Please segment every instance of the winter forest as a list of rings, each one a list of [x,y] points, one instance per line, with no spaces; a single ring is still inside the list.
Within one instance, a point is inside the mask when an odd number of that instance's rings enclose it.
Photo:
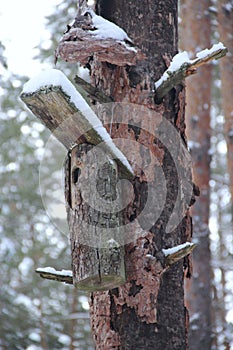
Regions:
[[[151,96],[183,63],[194,64],[180,82],[153,103],[156,117],[163,112],[170,124],[172,112],[178,114],[173,126],[177,129],[192,163],[193,194],[190,198],[191,206],[174,229],[177,239],[171,234],[158,239],[167,210],[161,211],[161,217],[151,231],[156,239],[149,235],[142,239],[137,237],[137,245],[131,251],[126,249],[126,268],[133,269],[144,257],[147,265],[143,267],[149,277],[130,278],[130,287],[114,288],[108,291],[85,291],[68,283],[42,279],[36,269],[50,266],[59,271],[71,271],[71,249],[75,249],[70,235],[66,217],[65,200],[67,196],[67,167],[66,150],[30,110],[30,104],[23,103],[22,93],[31,94],[35,88],[26,84],[33,76],[22,76],[8,67],[7,44],[0,34],[0,195],[0,349],[46,350],[51,349],[84,350],[103,349],[226,350],[233,349],[233,59],[233,0],[208,0],[204,1],[180,0],[177,5],[178,14],[177,21],[170,19],[170,8],[168,23],[174,27],[177,23],[178,31],[172,39],[170,31],[162,40],[170,43],[162,54],[156,56],[156,44],[151,42],[153,31],[160,30],[162,25],[151,23],[155,12],[161,12],[161,22],[167,6],[174,6],[176,0],[169,0],[166,5],[160,0],[147,0],[145,6],[140,5],[138,0],[125,2],[114,0],[109,3],[105,0],[89,1],[91,18],[84,18],[83,31],[94,23],[95,39],[101,41],[112,35],[108,26],[105,33],[100,33],[101,18],[96,13],[118,25],[122,51],[119,61],[115,52],[107,63],[99,55],[93,63],[84,64],[86,57],[81,56],[81,62],[64,62],[64,52],[56,50],[64,35],[71,35],[78,4],[84,6],[86,1],[58,0],[51,13],[46,15],[45,24],[50,37],[37,43],[35,60],[41,64],[41,72],[44,68],[57,69],[65,74],[83,97],[84,103],[88,104],[90,100],[96,110],[103,114],[107,112],[98,107],[98,101],[107,102],[127,100],[147,108],[145,101],[151,106]],[[101,121],[96,129],[99,138],[107,143],[111,153],[120,159],[119,164],[129,172],[137,171],[113,142],[109,141],[107,132],[118,137],[114,124],[104,130]],[[158,140],[153,146],[164,172],[168,171],[166,182],[171,178],[173,183],[177,181],[170,157],[163,156],[170,146],[163,148]],[[141,213],[144,202],[142,192],[149,193],[144,176],[139,175],[140,180],[133,182],[137,192],[138,207],[134,212],[132,206],[129,221]],[[174,262],[168,264],[169,248],[183,244],[190,247],[190,242],[194,243],[195,248]],[[138,121],[123,131],[138,140],[145,139],[148,132],[142,137],[142,124]],[[221,50],[227,48],[226,57],[219,57],[199,66],[199,60],[207,61],[206,57],[214,52],[214,47]],[[150,169],[148,152],[141,149],[142,164]],[[154,82],[150,94],[146,95],[148,87],[142,88],[141,75],[147,77],[145,85]],[[110,326],[101,321],[101,313],[104,309],[109,314]],[[145,24],[140,28],[129,30],[138,18]],[[163,262],[159,265],[153,263],[161,254],[155,253],[157,246],[159,253],[163,252]],[[192,166],[187,161],[186,165],[189,169],[182,168],[182,176],[186,177]],[[151,272],[158,273],[159,266],[161,278],[149,280]],[[73,213],[68,210],[69,225],[73,231]],[[177,39],[178,50],[168,52],[170,46],[174,44]],[[187,53],[178,56],[179,64],[172,58],[178,51]],[[138,71],[130,61],[135,55]],[[145,51],[147,56],[145,66],[137,64],[145,59]],[[142,256],[138,253],[142,244],[145,250]],[[129,87],[125,88],[126,74],[129,79]],[[153,304],[155,312],[146,311]],[[136,262],[129,263],[131,253]],[[175,300],[177,286],[177,300],[169,303],[168,298]],[[154,67],[157,58],[159,74]],[[182,195],[175,193],[183,204]],[[154,194],[161,198],[161,190]],[[146,5],[151,13],[146,16]],[[91,122],[97,117],[86,117]],[[119,79],[119,85],[110,82]],[[167,191],[172,191],[173,185],[169,185]],[[174,308],[174,315],[167,321]],[[185,123],[182,116],[185,107]],[[109,339],[105,339],[105,327]],[[147,227],[142,218],[141,225]],[[91,90],[91,83],[97,89]],[[140,38],[148,32],[148,37]],[[154,198],[152,205],[157,203]],[[177,156],[180,162],[180,152]]]

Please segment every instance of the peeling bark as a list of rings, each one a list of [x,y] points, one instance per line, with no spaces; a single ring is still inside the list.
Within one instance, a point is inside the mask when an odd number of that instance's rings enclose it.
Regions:
[[[194,185],[190,190],[190,162],[185,153],[187,147],[184,116],[185,100],[183,83],[179,80],[179,84],[170,89],[159,104],[154,103],[154,83],[167,67],[165,57],[169,58],[177,54],[177,0],[148,0],[144,3],[139,0],[125,2],[121,0],[116,1],[98,0],[96,7],[99,13],[124,28],[133,39],[139,50],[132,50],[121,43],[110,40],[97,40],[83,28],[74,28],[66,33],[57,51],[57,55],[70,62],[77,61],[89,66],[94,93],[103,92],[100,97],[120,102],[111,107],[97,103],[98,116],[113,139],[118,139],[119,145],[124,146],[123,139],[134,141],[127,145],[135,175],[134,180],[128,168],[117,158],[115,163],[114,154],[107,147],[98,151],[105,157],[105,162],[99,165],[99,158],[90,152],[102,139],[97,140],[96,129],[80,131],[80,125],[86,122],[63,93],[59,87],[22,96],[29,107],[46,125],[52,132],[56,129],[56,137],[70,150],[65,166],[65,192],[71,236],[73,274],[66,282],[74,281],[76,286],[89,290],[95,289],[90,298],[90,306],[92,330],[97,349],[134,349],[182,350],[187,349],[187,338],[188,316],[184,303],[184,290],[183,285],[184,271],[187,267],[190,275],[189,259],[180,260],[192,250],[176,254],[170,260],[164,256],[162,248],[170,248],[190,240],[192,233],[192,220],[189,213],[189,207],[194,201],[198,191]],[[154,207],[164,198],[164,202],[158,217],[150,225],[153,212],[149,210],[141,216],[153,188],[149,204]],[[123,201],[123,210],[115,211],[114,202],[116,196]],[[96,191],[102,200],[92,206],[87,204],[86,198],[96,201]],[[108,213],[103,202],[108,201],[113,205]],[[162,169],[166,182],[160,182],[159,173]],[[165,119],[167,128],[159,129],[161,135],[156,133]],[[60,123],[66,119],[68,114],[71,118],[71,124]],[[124,177],[129,181],[118,186],[118,181]],[[71,117],[78,113],[77,124]],[[43,107],[44,99],[48,101],[47,109]],[[131,185],[133,193],[127,192]],[[129,202],[123,200],[131,195]],[[174,128],[169,134],[169,125]],[[52,277],[47,273],[46,279]],[[158,186],[159,192],[154,191]],[[172,227],[171,221],[176,222]],[[86,222],[90,227],[85,227]]]
[[[186,143],[184,113],[185,101],[182,82],[166,94],[161,104],[154,104],[154,82],[158,80],[166,68],[163,56],[173,57],[177,52],[177,0],[166,1],[156,0],[126,2],[122,0],[112,1],[100,0],[96,4],[99,14],[123,28],[132,39],[136,46],[144,55],[140,59],[130,58],[126,55],[118,57],[114,47],[108,42],[107,52],[102,51],[101,45],[106,46],[104,40],[100,43],[85,36],[83,52],[77,50],[82,32],[76,28],[66,34],[72,37],[70,42],[66,35],[61,45],[64,45],[63,60],[77,60],[89,67],[93,86],[104,93],[115,101],[112,112],[104,105],[97,104],[98,116],[107,129],[113,140],[117,140],[123,148],[125,139],[131,141],[126,147],[131,157],[130,161],[134,170],[135,178],[131,183],[133,187],[133,197],[124,209],[125,263],[126,281],[123,285],[108,291],[92,292],[90,300],[91,323],[96,349],[153,349],[182,350],[187,348],[187,314],[184,305],[183,270],[187,265],[187,261],[178,261],[166,272],[165,259],[160,250],[178,245],[190,239],[191,231],[191,220],[187,209],[194,198],[188,200],[185,192],[192,192],[185,179],[190,176],[190,162],[185,156]],[[83,207],[80,214],[76,212],[68,216],[71,228],[72,253],[76,251],[75,243],[79,227],[73,222],[87,216],[93,221],[93,215],[88,214],[88,209]],[[82,200],[77,194],[77,188],[72,188],[72,178],[67,172],[66,195],[72,209],[73,201],[82,207]],[[151,210],[140,216],[147,204],[151,188],[160,188],[152,191],[150,206],[155,207],[164,198],[164,202],[158,217],[149,225],[154,216]],[[182,214],[181,219],[173,229],[167,230],[171,220]],[[74,273],[79,267],[73,254]],[[159,171],[164,173],[164,182],[159,182]],[[174,147],[177,140],[181,141],[178,148]],[[169,134],[169,125],[174,127]],[[63,47],[58,46],[59,55]],[[168,123],[162,128],[164,119]],[[182,177],[184,184],[179,185]],[[71,164],[75,155],[71,155]],[[162,135],[166,135],[162,142]]]
[[[91,33],[86,31],[81,28],[73,28],[67,33],[63,37],[56,51],[55,56],[55,61],[59,57],[68,62],[74,63],[79,61],[81,65],[85,66],[89,64],[93,59],[102,62],[108,62],[119,66],[134,65],[140,60],[145,59],[145,55],[141,51],[131,47],[127,46],[122,43],[112,39],[99,40],[94,37]]]
[[[182,243],[190,236],[191,224],[187,214],[178,227],[170,233],[166,233],[166,225],[172,212],[177,195],[176,181],[177,175],[172,158],[162,143],[143,130],[143,123],[149,124],[152,136],[156,128],[156,123],[164,117],[178,129],[185,144],[184,98],[182,85],[168,94],[161,105],[155,105],[152,91],[154,81],[159,78],[166,68],[162,56],[166,53],[172,57],[177,51],[177,1],[169,1],[165,3],[161,1],[134,2],[112,1],[110,6],[107,1],[98,1],[97,4],[100,14],[122,27],[146,55],[148,59],[132,67],[121,67],[100,62],[94,59],[90,65],[93,85],[104,91],[116,101],[122,101],[143,105],[154,111],[156,118],[141,118],[136,115],[133,128],[129,122],[125,125],[120,123],[119,127],[113,124],[111,130],[112,138],[127,138],[137,141],[135,149],[131,151],[139,168],[148,167],[149,178],[145,178],[142,173],[136,171],[137,178],[134,184],[134,199],[133,206],[128,206],[128,220],[132,221],[142,210],[147,200],[147,182],[154,181],[157,167],[162,167],[167,181],[167,191],[166,202],[159,218],[144,237],[138,238],[125,246],[125,263],[127,282],[122,286],[106,292],[96,292],[92,294],[90,300],[92,329],[97,349],[106,349],[110,348],[123,349],[135,348],[140,349],[186,349],[186,313],[184,305],[183,284],[183,263],[179,262],[162,276],[163,269],[160,257],[156,257],[162,249]],[[157,164],[154,164],[140,145],[140,141],[145,143],[150,151],[157,154]],[[147,261],[147,254],[158,259],[157,263],[151,266],[151,260]],[[103,112],[102,119],[105,125],[110,125],[107,117]]]

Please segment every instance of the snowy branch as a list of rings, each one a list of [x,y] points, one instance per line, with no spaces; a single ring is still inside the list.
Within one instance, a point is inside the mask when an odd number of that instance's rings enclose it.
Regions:
[[[196,58],[192,60],[189,59],[187,52],[182,52],[174,56],[172,61],[168,69],[167,69],[159,80],[155,82],[156,102],[161,102],[161,99],[174,87],[179,84],[187,77],[195,73],[197,68],[211,61],[211,60],[218,59],[226,55],[227,51],[227,47],[224,47],[222,43],[213,45],[211,49],[206,49],[196,54]]]
[[[171,248],[165,249],[162,250],[162,251],[165,257],[165,262],[166,266],[169,266],[175,263],[186,256],[192,252],[192,251],[196,246],[196,244],[188,242],[185,243]]]
[[[53,135],[68,149],[72,149],[76,144],[87,143],[95,145],[101,144],[105,151],[110,154],[117,163],[119,167],[119,172],[127,178],[133,178],[133,171],[128,161],[119,148],[117,148],[109,134],[97,116],[85,100],[61,71],[52,69],[41,73],[27,82],[20,97],[32,112],[36,116],[40,119],[45,126],[52,131]]]
[[[55,269],[51,267],[48,267],[44,268],[38,268],[34,271],[37,273],[43,278],[45,279],[54,280],[60,282],[64,282],[67,284],[73,284],[73,278],[72,271],[68,270],[64,270],[58,271]]]

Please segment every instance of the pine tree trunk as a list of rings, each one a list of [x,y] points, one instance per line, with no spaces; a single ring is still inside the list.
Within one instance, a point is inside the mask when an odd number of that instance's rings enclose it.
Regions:
[[[193,254],[193,277],[186,281],[186,301],[190,316],[189,345],[191,350],[201,349],[206,350],[211,348],[211,273],[208,224],[209,216],[209,204],[210,157],[209,153],[211,132],[210,125],[211,87],[211,65],[206,65],[199,70],[195,76],[187,80],[186,85],[187,91],[186,95],[187,101],[186,115],[188,139],[190,143],[191,153],[193,161],[193,170],[194,182],[200,189],[200,197],[192,209],[192,213],[194,226],[194,242],[198,242],[198,247]],[[181,3],[182,22],[181,41],[182,50],[186,50],[195,57],[196,50],[207,48],[211,46],[210,40],[211,30],[210,16],[209,11],[210,1],[198,2],[194,0],[190,1],[183,0]]]
[[[226,57],[220,61],[221,79],[221,87],[222,103],[225,120],[225,140],[226,138],[228,152],[227,153],[228,171],[230,180],[230,184],[229,186],[231,194],[232,202],[232,218],[233,216],[233,107],[232,103],[233,83],[232,61],[233,49],[232,28],[233,16],[233,12],[232,5],[226,0],[219,0],[218,3],[218,21],[219,27],[220,39],[228,49],[228,53]]]
[[[164,206],[160,216],[144,236],[128,243],[125,247],[125,265],[127,276],[127,281],[123,286],[104,292],[93,292],[90,301],[92,330],[97,349],[152,349],[181,350],[187,348],[187,338],[186,310],[184,306],[183,273],[183,262],[178,262],[160,278],[159,271],[144,265],[148,255],[153,257],[164,248],[171,247],[184,242],[190,238],[191,228],[191,221],[187,211],[178,226],[170,232],[166,232],[166,226],[173,210],[178,193],[176,184],[178,180],[176,168],[174,162],[165,145],[161,143],[144,130],[150,129],[152,134],[156,128],[156,123],[164,117],[178,130],[183,143],[185,145],[184,100],[184,91],[181,85],[171,91],[164,99],[160,105],[155,105],[153,95],[154,83],[162,74],[166,68],[166,61],[177,53],[177,0],[170,0],[165,2],[160,0],[136,1],[112,1],[102,0],[97,2],[97,10],[101,15],[122,27],[133,40],[136,45],[146,54],[147,59],[131,67],[120,67],[105,63],[99,63],[94,59],[91,64],[91,71],[92,83],[111,97],[117,102],[133,103],[146,106],[147,111],[153,111],[155,118],[147,118],[147,114],[142,120],[137,114],[137,107],[135,111],[137,126],[133,126],[123,120],[120,125],[111,121],[103,113],[102,120],[109,129],[113,138],[127,138],[135,141],[135,149],[131,150],[133,155],[136,149],[137,162],[149,169],[150,179],[146,181],[143,174],[139,172],[133,184],[134,188],[134,201],[126,210],[126,219],[130,222],[140,214],[147,200],[147,181],[155,182],[158,163],[154,164],[148,155],[148,149],[155,154],[166,179],[166,197]],[[139,141],[147,145],[147,152],[139,145]],[[168,145],[173,143],[168,133],[167,138]],[[129,113],[133,113],[133,107],[129,104]],[[182,167],[184,174],[190,170]],[[114,112],[120,114],[120,105],[119,110]]]

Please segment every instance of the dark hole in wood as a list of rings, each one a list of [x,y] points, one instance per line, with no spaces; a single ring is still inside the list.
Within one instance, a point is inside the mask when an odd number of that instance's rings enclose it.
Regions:
[[[73,181],[73,183],[77,183],[78,181],[78,179],[81,173],[81,169],[80,168],[76,168],[73,172],[73,177],[72,175]]]
[[[135,297],[140,291],[143,287],[142,285],[136,285],[136,283],[133,279],[131,282],[131,286],[129,292],[128,291],[128,296],[132,296]]]
[[[128,131],[130,131],[130,129],[132,129],[135,135],[135,140],[137,141],[140,135],[141,130],[141,126],[139,125],[142,123],[138,123],[138,125],[135,125],[136,123],[132,121],[129,121],[128,127]]]
[[[126,68],[126,70],[128,74],[129,79],[129,83],[130,87],[134,88],[138,84],[142,81],[142,75],[138,72],[136,67],[134,66]]]

